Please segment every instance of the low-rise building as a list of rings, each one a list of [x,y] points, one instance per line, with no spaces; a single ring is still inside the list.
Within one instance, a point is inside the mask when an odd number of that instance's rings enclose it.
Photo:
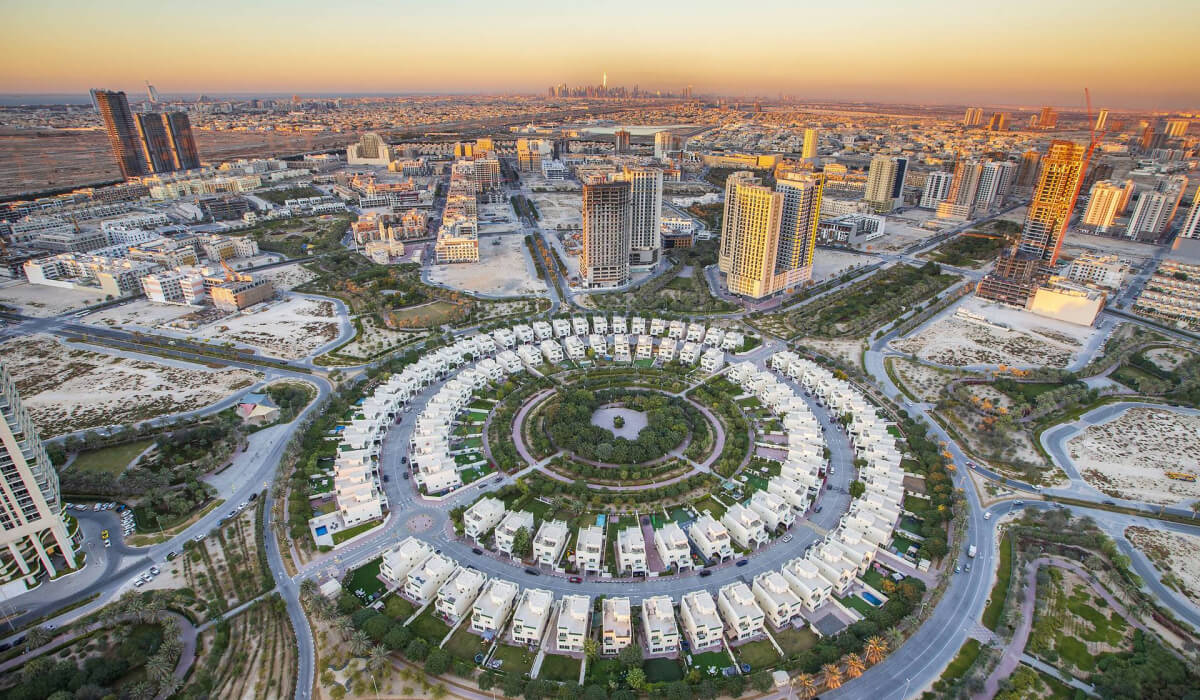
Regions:
[[[690,545],[687,537],[680,526],[675,521],[669,521],[661,528],[655,530],[654,542],[660,558],[664,565],[669,568],[673,566],[679,571],[693,568]]]
[[[568,652],[584,652],[584,641],[588,636],[592,606],[590,597],[583,595],[565,595],[562,600],[559,610],[555,631],[558,650]]]
[[[627,572],[633,575],[645,575],[648,571],[647,553],[644,537],[640,526],[633,525],[618,531],[616,547],[617,559],[617,567],[620,572]]]
[[[576,546],[576,566],[582,573],[600,572],[603,568],[604,532],[599,526],[589,526],[579,531]]]
[[[472,609],[472,605],[487,580],[486,576],[477,570],[469,568],[460,568],[454,576],[439,589],[435,607],[438,613],[455,623],[469,613]]]
[[[531,539],[534,531],[534,517],[532,513],[525,511],[509,511],[496,527],[494,533],[494,538],[497,550],[512,557],[514,540],[518,530],[524,528]]]
[[[514,642],[523,645],[536,645],[540,643],[551,613],[551,609],[554,599],[551,592],[543,589],[526,589],[521,595],[513,616],[511,635]]]
[[[457,569],[456,563],[446,555],[433,554],[418,566],[414,567],[407,575],[403,591],[405,596],[417,603],[422,605],[431,601],[441,587]]]
[[[767,490],[759,490],[752,495],[749,506],[762,520],[766,529],[771,532],[775,532],[781,527],[785,529],[790,528],[795,522],[795,513],[790,503],[780,496]]]
[[[419,566],[434,553],[433,548],[425,542],[410,536],[385,552],[381,557],[380,573],[381,577],[386,580],[390,587],[398,587],[404,584],[410,571]]]
[[[607,655],[615,655],[622,649],[633,644],[633,636],[632,613],[629,597],[604,598],[602,605],[601,632],[602,643],[601,652]]]
[[[785,577],[778,571],[769,571],[758,574],[753,580],[752,590],[756,600],[768,620],[777,630],[786,626],[801,613],[802,603],[801,599],[792,589]]]
[[[715,601],[707,590],[700,589],[686,593],[681,597],[679,615],[684,634],[690,645],[693,653],[697,653],[722,643],[724,627],[718,614]]]
[[[470,629],[474,632],[489,638],[500,633],[512,609],[520,588],[515,583],[499,578],[489,580],[473,604]]]
[[[729,507],[721,518],[721,522],[727,529],[734,542],[744,549],[752,550],[769,542],[763,521],[753,510],[735,502]]]
[[[533,557],[537,563],[549,566],[555,566],[561,557],[569,536],[568,524],[560,519],[542,522],[533,541]]]
[[[718,591],[717,604],[725,624],[725,633],[732,641],[742,641],[757,636],[763,632],[765,616],[757,604],[751,588],[741,581],[725,585]]]
[[[645,652],[649,654],[667,654],[676,653],[679,649],[679,630],[675,617],[672,599],[665,595],[646,598],[642,600],[642,622],[646,643]]]
[[[702,556],[709,562],[718,562],[733,557],[733,550],[729,532],[723,524],[717,522],[707,512],[701,514],[691,525],[688,532],[693,543]]]
[[[483,539],[497,526],[504,515],[506,510],[503,501],[492,497],[483,497],[464,512],[464,535],[478,542]]]

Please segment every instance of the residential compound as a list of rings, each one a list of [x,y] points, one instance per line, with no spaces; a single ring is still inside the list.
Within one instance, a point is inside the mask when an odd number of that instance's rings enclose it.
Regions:
[[[738,171],[727,178],[718,267],[725,276],[726,286],[731,293],[755,299],[759,299],[802,286],[810,282],[821,204],[824,174],[805,171],[786,172],[778,179],[773,189],[763,185],[761,179],[746,171]]]
[[[0,578],[0,598],[6,599],[36,586],[42,576],[56,577],[61,571],[76,568],[80,563],[76,555],[74,538],[78,525],[69,530],[63,517],[58,475],[38,435],[32,420],[22,404],[15,383],[4,366],[0,363],[0,481],[5,497],[0,499],[0,545],[5,553]]]
[[[479,261],[478,234],[478,209],[480,202],[492,202],[501,197],[499,161],[492,155],[483,153],[479,156],[468,160],[460,160],[452,166],[449,187],[441,226],[438,231],[435,247],[436,263],[441,264]]]

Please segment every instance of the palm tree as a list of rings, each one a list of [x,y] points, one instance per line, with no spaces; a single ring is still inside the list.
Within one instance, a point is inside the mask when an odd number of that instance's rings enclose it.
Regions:
[[[301,582],[299,589],[299,593],[301,597],[306,599],[311,598],[319,592],[319,588],[313,579],[306,579]]]
[[[817,685],[812,675],[805,673],[801,673],[794,677],[792,681],[792,685],[796,690],[799,698],[806,700],[815,697],[817,690]]]
[[[387,664],[390,658],[390,654],[386,648],[380,645],[375,645],[370,648],[366,664],[367,668],[372,674],[376,673]]]
[[[174,666],[165,655],[160,654],[156,654],[148,660],[145,666],[146,672],[149,678],[160,687],[167,678],[173,675],[174,670]]]
[[[852,653],[845,656],[846,670],[845,675],[851,679],[861,676],[865,669],[865,665],[861,657],[857,654]]]
[[[897,649],[904,643],[904,633],[897,627],[893,627],[887,630],[886,635],[889,649]]]
[[[877,636],[872,636],[867,641],[864,647],[864,654],[867,661],[873,665],[878,663],[883,660],[888,650],[888,645],[884,638]]]
[[[335,620],[332,627],[344,638],[348,639],[355,631],[355,627],[351,619],[346,615]]]
[[[363,656],[371,649],[371,640],[365,632],[358,630],[351,635],[349,642],[352,653],[357,656]]]
[[[828,689],[835,689],[841,686],[842,682],[842,676],[841,671],[837,664],[831,663],[827,663],[821,668],[825,684]]]

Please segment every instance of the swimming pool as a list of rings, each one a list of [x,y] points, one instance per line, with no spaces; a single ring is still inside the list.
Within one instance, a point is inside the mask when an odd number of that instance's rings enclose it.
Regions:
[[[315,529],[315,534],[318,536],[323,536],[327,534],[328,530],[326,526],[320,526]]]
[[[872,594],[864,591],[860,593],[860,596],[870,604],[877,607],[882,605],[882,601]]]

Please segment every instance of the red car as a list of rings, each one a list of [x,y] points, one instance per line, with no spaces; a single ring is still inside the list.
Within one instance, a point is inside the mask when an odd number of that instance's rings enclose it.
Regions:
[[[582,578],[578,576],[573,576],[569,578],[569,582],[572,583],[577,584],[582,582]]]

